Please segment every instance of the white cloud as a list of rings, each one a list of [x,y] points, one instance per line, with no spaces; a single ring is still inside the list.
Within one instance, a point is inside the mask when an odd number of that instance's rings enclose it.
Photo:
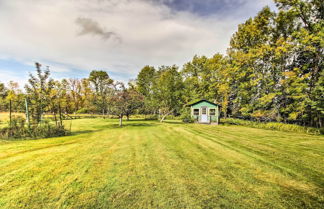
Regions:
[[[12,58],[28,62],[38,61],[42,62],[63,63],[55,70],[61,72],[69,71],[68,67],[87,70],[98,69],[105,69],[117,73],[135,75],[145,65],[169,65],[174,64],[181,65],[189,60],[196,54],[210,56],[218,52],[225,53],[231,35],[236,29],[238,23],[243,22],[237,15],[221,17],[216,15],[203,17],[187,12],[175,12],[165,6],[151,3],[147,0],[32,0],[1,0],[0,7],[0,57]],[[75,24],[79,17],[97,24],[97,32],[106,35],[110,32],[119,36],[122,41],[116,41],[112,39],[104,39],[94,33],[84,33],[80,36],[80,24]],[[258,8],[262,4],[268,3],[269,0],[263,0],[258,3],[250,2],[245,9]]]

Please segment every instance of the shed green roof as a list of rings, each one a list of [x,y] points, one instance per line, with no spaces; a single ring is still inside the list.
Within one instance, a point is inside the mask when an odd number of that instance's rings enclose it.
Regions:
[[[221,105],[211,102],[205,99],[201,99],[203,100],[200,100],[194,103],[187,105],[191,107],[194,106],[195,106],[201,103],[208,103],[209,105],[216,106],[221,106]]]

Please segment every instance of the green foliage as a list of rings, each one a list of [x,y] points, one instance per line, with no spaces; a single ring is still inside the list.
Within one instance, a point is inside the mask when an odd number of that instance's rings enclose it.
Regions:
[[[174,66],[162,66],[157,73],[154,82],[153,87],[153,98],[161,116],[161,123],[165,118],[165,117],[171,114],[175,114],[176,112],[180,112],[183,104],[183,89],[184,87],[181,75],[178,71],[178,67]]]
[[[154,114],[152,115],[146,115],[144,116],[144,120],[158,120],[158,115]]]
[[[63,126],[57,126],[48,122],[43,122],[45,123],[38,126],[34,127],[33,126],[30,132],[30,137],[33,138],[43,138],[58,137],[70,135],[70,131],[68,130]]]
[[[123,105],[125,105],[125,114],[127,117],[128,120],[130,116],[130,115],[135,114],[135,112],[144,106],[144,99],[143,95],[138,92],[135,88],[127,88],[124,93],[126,98]]]
[[[304,133],[317,135],[322,134],[324,134],[324,130],[310,127],[306,127],[298,125],[293,124],[289,124],[274,122],[258,122],[245,120],[239,119],[228,118],[226,119],[221,119],[221,122],[225,124],[238,125],[264,129],[275,130],[289,132]]]
[[[277,0],[278,12],[272,12],[267,7],[260,11],[257,16],[240,25],[238,30],[231,39],[231,46],[228,51],[228,66],[226,70],[224,86],[228,91],[219,93],[229,97],[226,110],[233,116],[241,116],[261,120],[291,122],[316,127],[323,127],[324,120],[323,108],[324,104],[322,87],[323,58],[324,38],[322,29],[324,24],[322,7],[319,1],[307,1],[301,0],[295,1]],[[219,85],[217,89],[221,89]]]
[[[41,66],[41,64],[37,63],[35,63],[36,67],[36,77],[32,74],[30,74],[30,78],[28,81],[29,84],[25,86],[26,91],[27,93],[28,101],[30,104],[30,111],[32,118],[35,123],[38,123],[43,119],[41,118],[44,112],[49,110],[49,105],[51,101],[51,92],[53,88],[54,84],[54,80],[50,78],[50,72],[48,67],[47,66],[46,70],[42,71]]]
[[[136,87],[139,93],[143,95],[144,97],[144,104],[142,108],[140,110],[141,113],[146,114],[155,114],[157,111],[156,105],[153,96],[153,86],[156,74],[156,71],[154,67],[149,66],[145,66],[139,73],[136,80]]]
[[[92,103],[97,107],[97,111],[102,112],[103,116],[108,110],[108,103],[109,97],[113,95],[113,91],[114,87],[113,82],[114,82],[105,71],[97,71],[95,70],[90,73],[89,80],[89,82],[93,85],[95,93],[92,97]]]
[[[139,73],[137,77],[136,84],[139,92],[146,97],[147,97],[151,96],[152,92],[152,88],[154,80],[155,72],[156,72],[154,68],[155,67],[145,66]]]
[[[76,111],[77,114],[83,114],[91,112],[86,108],[82,108]]]
[[[0,129],[0,138],[7,139],[29,139],[48,138],[53,137],[66,136],[70,134],[70,131],[69,131],[63,127],[65,126],[59,126],[52,124],[47,121],[42,122],[44,123],[28,126],[26,123],[26,119],[20,116],[16,116],[11,119],[11,124],[9,123],[7,127]]]
[[[143,96],[139,93],[137,92],[135,88],[131,88],[127,89],[122,83],[120,83],[115,91],[113,96],[110,99],[111,108],[110,109],[111,113],[119,117],[120,119],[120,126],[122,126],[122,122],[123,116],[126,116],[128,121],[130,116],[130,115],[134,114],[136,110],[138,110],[142,105],[143,107]]]
[[[181,113],[181,120],[185,123],[193,123],[194,121],[194,120],[191,115],[190,110],[190,108],[183,108],[182,112]]]
[[[157,69],[151,66],[146,66],[142,68],[134,82],[120,90],[118,82],[114,82],[105,71],[92,71],[87,79],[66,79],[54,82],[49,76],[49,70],[42,71],[40,64],[36,63],[37,72],[36,76],[31,75],[26,90],[26,94],[22,93],[15,82],[10,82],[8,86],[0,83],[0,109],[9,110],[9,104],[12,104],[13,111],[24,112],[24,99],[27,97],[33,122],[40,123],[43,113],[52,113],[58,122],[62,123],[63,115],[71,113],[113,114],[124,115],[138,114],[159,115],[162,122],[168,115],[175,116],[180,115],[184,105],[196,100],[205,99],[222,105],[221,111],[224,118],[233,117],[262,121],[274,121],[321,128],[324,124],[324,61],[324,35],[323,2],[319,0],[275,0],[278,10],[273,12],[268,6],[264,8],[254,17],[249,19],[238,26],[238,30],[233,35],[226,55],[216,54],[212,57],[200,56],[195,56],[180,69],[176,66],[162,66]]]

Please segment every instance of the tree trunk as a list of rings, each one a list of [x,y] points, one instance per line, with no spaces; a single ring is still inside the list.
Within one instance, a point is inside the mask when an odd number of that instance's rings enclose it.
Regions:
[[[122,127],[123,126],[122,121],[123,115],[120,115],[119,122],[119,126]]]
[[[30,121],[29,114],[28,101],[26,97],[25,102],[26,113],[26,117],[28,128],[29,130],[30,128]]]
[[[158,120],[160,120],[160,122],[164,122],[161,120],[161,110],[159,110],[158,113]]]
[[[9,104],[9,125],[11,129],[12,119],[12,102],[10,99]]]
[[[129,114],[126,115],[127,119],[126,119],[128,122],[130,117]]]
[[[57,112],[53,111],[54,118],[56,126],[57,128],[58,125],[56,113]]]
[[[12,128],[11,130],[12,126],[11,128],[12,124],[12,102],[10,98],[9,105],[9,137],[11,137],[12,133]]]
[[[164,114],[162,114],[162,118],[160,120],[161,124],[165,119],[165,118],[173,112],[173,109]],[[161,118],[161,113],[159,110],[159,114]]]
[[[318,120],[319,124],[319,128],[322,128],[322,119],[320,114],[318,114],[319,119]]]
[[[228,118],[227,117],[227,108],[223,110],[224,115],[224,119]],[[219,112],[221,112],[220,110]]]
[[[62,128],[63,124],[62,120],[63,120],[62,116],[62,112],[60,102],[58,108],[59,106],[59,111],[60,125]]]
[[[164,115],[163,115],[160,121],[162,123],[163,123],[165,119],[168,114]]]

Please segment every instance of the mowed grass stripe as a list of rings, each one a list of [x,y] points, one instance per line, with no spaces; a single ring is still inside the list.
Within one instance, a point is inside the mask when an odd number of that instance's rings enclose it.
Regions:
[[[46,205],[54,203],[60,199],[66,197],[66,193],[70,193],[75,196],[78,192],[74,189],[69,192],[71,185],[72,188],[78,184],[76,179],[85,179],[87,173],[89,173],[91,179],[96,180],[95,173],[99,166],[96,165],[96,161],[102,163],[101,161],[95,160],[102,155],[106,158],[108,153],[103,151],[104,148],[103,143],[109,147],[119,139],[121,139],[113,135],[110,140],[104,140],[97,141],[92,137],[87,140],[81,140],[78,146],[70,147],[70,146],[58,148],[46,149],[39,151],[33,151],[28,156],[28,152],[25,153],[25,160],[17,162],[24,168],[21,168],[14,163],[11,166],[18,168],[16,172],[12,173],[8,172],[9,175],[3,177],[5,180],[1,186],[0,194],[3,190],[4,194],[3,196],[5,200],[6,195],[15,196],[15,198],[20,200],[20,202],[16,202],[14,201],[9,203],[10,208],[14,208],[18,206],[22,206],[25,202],[30,204],[30,200],[34,200],[32,205]],[[59,192],[56,194],[51,193],[59,187]],[[14,186],[10,193],[6,193],[12,186]],[[81,194],[84,190],[79,190]],[[4,169],[0,169],[5,171],[8,167]],[[12,183],[7,185],[6,182]],[[100,139],[100,136],[95,138]],[[9,172],[11,169],[9,166]]]
[[[315,184],[319,186],[320,188],[324,188],[324,172],[323,174],[324,167],[323,162],[313,157],[314,155],[309,156],[305,155],[302,149],[296,148],[298,152],[287,150],[281,150],[280,147],[276,153],[263,151],[259,150],[256,141],[254,145],[248,137],[243,137],[239,138],[235,136],[230,135],[231,140],[228,140],[226,136],[215,137],[212,132],[212,130],[206,130],[195,127],[192,131],[195,131],[201,134],[204,134],[205,138],[207,138],[219,143],[224,143],[228,146],[234,147],[239,152],[246,151],[250,156],[253,152],[260,160],[270,164],[272,166],[276,167],[281,170],[287,172],[289,174],[303,179],[303,180],[311,178]],[[320,146],[323,142],[320,140],[318,140]],[[250,143],[246,144],[247,141],[250,141]],[[323,171],[318,173],[317,170]],[[301,152],[304,155],[300,155]],[[306,173],[307,177],[304,177]]]
[[[251,140],[247,137],[241,137],[230,135],[224,135],[220,137],[223,141],[235,146],[243,148],[260,155],[264,155],[268,158],[273,160],[286,161],[290,161],[287,163],[296,163],[299,165],[303,164],[307,166],[317,166],[320,170],[324,169],[324,165],[319,161],[317,160],[312,163],[309,163],[309,160],[314,160],[316,156],[320,156],[321,153],[315,153],[318,151],[313,149],[313,153],[310,154],[309,152],[304,150],[304,148],[296,146],[295,150],[283,149],[278,144],[278,149],[274,152],[272,148],[268,149],[267,144],[262,143],[262,141]],[[207,137],[212,137],[215,141],[218,137],[213,134],[213,130],[208,130],[196,129],[203,132]],[[320,138],[316,141],[318,141],[318,146],[324,145],[324,138]],[[269,137],[265,140],[272,140],[274,141],[278,139],[273,139]],[[302,151],[303,155],[299,155]],[[293,142],[291,146],[294,146]]]
[[[270,180],[275,181],[274,183],[279,185],[284,189],[291,190],[292,194],[296,194],[302,198],[306,196],[310,196],[311,199],[314,199],[322,204],[324,203],[323,195],[318,196],[317,194],[323,194],[323,186],[322,188],[323,180],[322,182],[323,175],[321,175],[315,170],[309,170],[303,167],[297,171],[292,168],[279,164],[286,164],[279,161],[265,160],[264,156],[259,156],[253,152],[250,152],[250,149],[243,146],[229,144],[225,142],[224,137],[220,136],[215,137],[203,131],[202,126],[198,128],[197,127],[189,129],[189,132],[196,133],[203,135],[205,139],[209,140],[222,145],[226,148],[234,150],[239,154],[243,154],[251,158],[251,160],[258,160],[252,164],[258,164],[260,168],[264,168],[262,172],[264,174],[269,173],[269,168],[271,172],[271,176],[267,175],[263,175]],[[315,160],[323,161],[323,159],[312,159]],[[301,204],[305,204],[302,201]],[[242,142],[244,139],[242,137]],[[201,131],[194,130],[196,129]]]
[[[73,120],[73,136],[33,141],[0,142],[0,208],[319,208],[324,204],[321,180],[318,175],[323,173],[323,157],[321,137],[231,126],[211,126],[171,123],[162,124],[150,121],[127,121],[124,128],[119,128],[117,120],[91,119]],[[316,165],[306,165],[312,162]],[[311,158],[318,155],[317,159]],[[316,174],[310,174],[311,170]]]
[[[192,135],[196,137],[190,138],[197,143],[202,144],[214,151],[214,155],[219,155],[221,160],[216,164],[213,157],[207,158],[205,163],[209,164],[209,168],[205,167],[203,171],[208,172],[214,168],[216,172],[216,175],[223,177],[222,182],[226,183],[225,184],[225,189],[223,188],[225,192],[225,197],[229,196],[230,201],[231,199],[230,205],[234,208],[243,207],[247,208],[256,207],[267,207],[271,202],[275,200],[275,195],[272,194],[270,198],[264,195],[268,190],[269,192],[273,189],[271,183],[267,182],[255,177],[256,173],[260,173],[262,172],[259,166],[253,163],[242,154],[222,146],[218,144],[213,143],[200,136]],[[232,201],[235,199],[230,195],[231,192],[237,194],[241,196],[237,201]],[[186,135],[186,133],[182,131],[181,135]],[[227,190],[231,187],[230,191]]]
[[[233,189],[236,185],[232,182],[229,182],[225,185],[226,180],[219,171],[219,166],[215,164],[216,160],[214,155],[208,150],[203,151],[204,149],[199,145],[186,140],[187,138],[172,130],[170,135],[166,139],[176,139],[174,140],[166,140],[165,142],[170,153],[172,153],[169,158],[174,159],[178,164],[174,169],[173,173],[179,175],[180,179],[184,179],[186,180],[185,184],[189,192],[190,190],[191,197],[196,199],[201,207],[221,207],[227,205],[232,205],[233,208],[243,202],[244,198],[240,199],[243,193],[239,194]],[[213,155],[213,159],[209,157]],[[217,161],[220,162],[221,158]]]

